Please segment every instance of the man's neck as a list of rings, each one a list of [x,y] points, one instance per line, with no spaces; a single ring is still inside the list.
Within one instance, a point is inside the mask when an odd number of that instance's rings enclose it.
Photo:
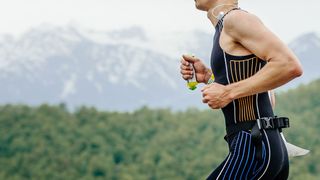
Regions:
[[[207,11],[207,16],[213,25],[216,26],[219,20],[218,17],[219,19],[219,14],[222,12],[224,14],[233,9],[234,8],[239,7],[235,4],[233,5],[231,4],[218,4],[214,6]]]

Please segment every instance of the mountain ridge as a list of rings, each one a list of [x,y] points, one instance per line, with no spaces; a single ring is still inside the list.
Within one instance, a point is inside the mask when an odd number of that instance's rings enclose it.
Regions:
[[[194,53],[208,65],[211,49],[212,35],[199,31],[171,34],[167,34],[153,38],[140,27],[134,27],[111,32],[93,31],[70,26],[63,27],[49,26],[40,26],[32,29],[19,37],[4,35],[0,36],[0,82],[4,88],[0,89],[0,103],[22,103],[33,104],[66,102],[72,107],[80,106],[85,104],[104,109],[123,110],[132,110],[144,105],[149,105],[153,107],[172,107],[178,109],[185,108],[190,106],[207,107],[201,103],[201,95],[199,91],[191,92],[186,88],[185,82],[181,79],[179,71],[179,57],[185,53]],[[306,68],[313,68],[311,73],[305,70],[306,78],[300,78],[299,83],[306,82],[320,76],[317,69],[314,69],[315,56],[320,48],[320,40],[314,32],[301,36],[289,45],[301,59]],[[296,87],[299,81],[295,81],[288,87]],[[305,44],[306,48],[301,48],[301,44]]]

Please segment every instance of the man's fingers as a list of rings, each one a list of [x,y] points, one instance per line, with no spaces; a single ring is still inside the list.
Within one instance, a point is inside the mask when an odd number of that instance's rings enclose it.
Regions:
[[[180,69],[185,70],[193,70],[189,67],[191,66],[188,66],[181,64]]]
[[[202,95],[203,99],[204,98],[208,95],[206,92],[203,92]]]
[[[209,107],[213,109],[219,109],[221,108],[213,103],[214,102],[209,101],[208,104]]]
[[[193,63],[197,61],[199,61],[199,59],[194,56],[190,55],[182,55],[183,59],[186,61]]]
[[[203,103],[208,103],[209,101],[208,96],[204,96],[202,100]]]
[[[189,70],[182,70],[179,72],[183,75],[191,75],[192,77],[193,73],[193,72]]]
[[[209,101],[205,99],[202,99],[202,100],[203,103],[207,103]]]
[[[201,90],[201,92],[204,92],[207,88],[208,90],[208,85],[204,86]]]
[[[211,84],[204,86],[201,90],[201,92],[204,92],[211,87],[212,84]]]
[[[184,80],[188,80],[192,78],[192,76],[188,75],[184,75],[182,76]]]
[[[185,60],[182,58],[180,62],[181,62],[181,64],[186,66],[190,66],[189,62]]]

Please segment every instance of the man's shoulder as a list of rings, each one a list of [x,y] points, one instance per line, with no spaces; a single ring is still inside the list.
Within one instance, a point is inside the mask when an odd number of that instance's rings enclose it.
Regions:
[[[239,34],[246,33],[250,33],[250,31],[249,30],[254,28],[255,26],[260,25],[262,24],[261,20],[255,15],[246,11],[239,9],[240,10],[236,10],[232,11],[225,16],[224,21],[224,30],[228,33],[241,33]]]

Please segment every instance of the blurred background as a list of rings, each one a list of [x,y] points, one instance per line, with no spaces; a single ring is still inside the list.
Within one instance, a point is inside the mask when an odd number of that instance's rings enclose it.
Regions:
[[[27,0],[0,0],[0,170],[0,179],[110,179],[114,180],[131,179],[203,179],[227,156],[227,145],[224,141],[224,121],[220,111],[212,111],[202,103],[200,90],[189,91],[179,73],[179,62],[182,54],[193,53],[209,65],[214,29],[205,13],[195,9],[193,0],[138,0],[134,1],[108,0]],[[315,0],[303,1],[276,0],[260,1],[240,0],[240,7],[255,14],[297,54],[304,68],[303,76],[276,90],[277,105],[275,110],[278,115],[291,117],[292,128],[285,131],[288,141],[312,150],[308,156],[291,159],[290,179],[320,179],[320,173],[320,146],[319,133],[320,98],[319,91],[320,85],[319,56],[320,48],[320,24],[317,20],[320,16],[320,2]]]

